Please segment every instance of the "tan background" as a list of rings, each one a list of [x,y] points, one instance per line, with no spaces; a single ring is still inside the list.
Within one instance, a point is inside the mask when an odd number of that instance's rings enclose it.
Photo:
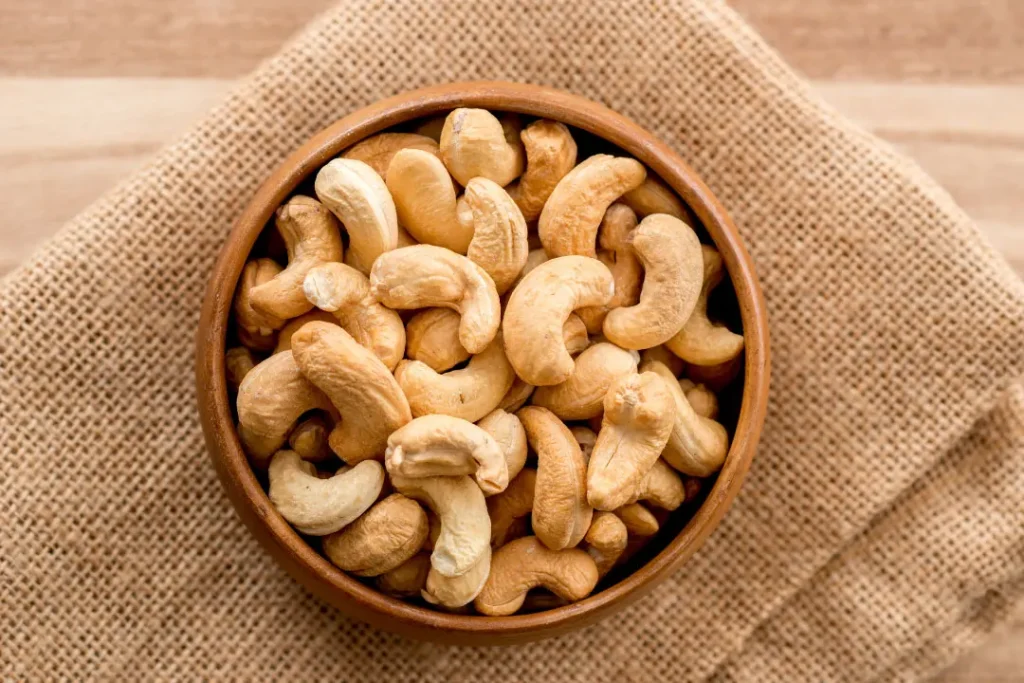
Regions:
[[[233,80],[250,69],[331,0],[192,0],[173,4],[128,0],[54,1],[0,0],[0,275],[16,266],[32,249],[90,201],[135,168],[220,99]],[[948,189],[1020,273],[1024,274],[1024,35],[1024,1],[1005,0],[736,0],[733,4],[803,73],[812,79],[824,98],[913,157]],[[945,676],[947,681],[1024,680],[1024,613],[1013,631],[1001,636]]]

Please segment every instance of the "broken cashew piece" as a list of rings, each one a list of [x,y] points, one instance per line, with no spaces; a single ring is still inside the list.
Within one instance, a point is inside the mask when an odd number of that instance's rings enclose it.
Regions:
[[[429,137],[413,133],[398,133],[387,132],[377,134],[358,143],[349,148],[342,153],[342,158],[357,160],[367,164],[383,179],[394,156],[403,149],[414,149],[423,151],[437,156],[439,152],[438,143]]]
[[[247,262],[244,266],[237,285],[233,303],[234,316],[240,332],[244,330],[253,338],[266,337],[272,334],[284,324],[284,320],[277,316],[258,310],[253,306],[252,293],[254,289],[273,280],[282,272],[282,267],[270,258],[259,258]],[[273,347],[273,341],[271,337],[269,346]],[[252,345],[244,342],[247,347]]]
[[[337,319],[328,312],[316,309],[290,320],[280,329],[277,338],[277,342],[273,353],[279,353],[284,351],[291,350],[291,339],[294,333],[304,325],[309,322],[316,321],[338,324]]]
[[[511,481],[505,491],[491,497],[487,501],[487,506],[491,521],[491,545],[496,548],[505,544],[510,538],[510,531],[515,521],[527,517],[533,509],[537,474],[536,470],[530,469],[524,469]]]
[[[257,359],[249,348],[242,346],[227,349],[225,353],[225,369],[226,379],[228,386],[231,391],[236,392],[247,374],[257,365]]]
[[[439,145],[441,158],[453,178],[465,187],[473,178],[484,177],[502,186],[508,185],[523,173],[524,155],[522,146],[518,139],[518,131],[506,129],[492,113],[482,109],[458,108],[449,113],[442,130]]]
[[[660,525],[656,517],[645,507],[638,503],[629,503],[613,511],[625,525],[630,535],[645,537],[652,536],[658,532]]]
[[[421,596],[426,602],[451,609],[461,607],[470,603],[481,592],[490,572],[492,552],[489,547],[482,558],[471,568],[466,573],[453,577],[445,576],[432,567],[427,576],[425,587],[421,592]]]
[[[604,511],[598,511],[594,516],[592,524],[585,537],[586,551],[594,560],[598,570],[599,577],[604,577],[614,566],[626,548],[628,540],[628,532],[626,526],[615,513]]]
[[[393,197],[398,219],[402,225],[416,241],[449,249],[460,254],[465,254],[473,237],[473,224],[459,221],[455,186],[444,164],[434,155],[417,149],[405,149],[394,155],[387,172],[387,188]]]
[[[719,409],[717,396],[703,384],[698,384],[689,379],[684,378],[678,380],[680,387],[684,392],[687,399],[696,414],[714,420],[717,418]]]
[[[398,232],[398,223],[394,201],[384,182],[372,168],[364,162],[352,159],[337,158],[331,161],[321,168],[315,179],[315,191],[320,201],[334,213],[344,226],[349,238],[349,248],[344,262],[365,274],[369,272],[372,265],[379,255],[397,248]]]
[[[538,387],[533,394],[532,403],[550,410],[562,420],[586,420],[602,413],[604,397],[612,383],[621,376],[636,373],[640,355],[635,351],[628,351],[606,342],[601,342],[587,349],[577,357],[572,375],[564,382],[558,385]]]
[[[288,437],[288,443],[291,449],[300,456],[303,460],[311,462],[321,462],[327,459],[331,453],[328,444],[329,426],[322,415],[313,415],[299,422]]]
[[[406,356],[410,359],[424,363],[436,372],[441,373],[470,358],[471,354],[463,348],[459,340],[459,330],[461,318],[457,312],[444,308],[429,308],[414,315],[406,325]]]
[[[343,529],[324,538],[323,550],[328,559],[339,568],[359,576],[369,577],[378,576],[399,566],[419,552],[427,536],[428,526],[425,512],[418,503],[401,494],[394,493],[375,504],[357,519]]]
[[[642,218],[652,214],[667,214],[689,223],[690,219],[686,208],[680,199],[660,178],[648,174],[643,183],[639,186],[623,195],[622,201]]]
[[[468,258],[478,264],[491,276],[499,295],[508,290],[526,263],[529,250],[527,244],[527,227],[520,210],[501,186],[487,178],[477,177],[469,181],[465,188],[463,200],[472,217],[473,236],[467,251]]]
[[[503,409],[497,408],[477,422],[477,426],[484,430],[496,441],[504,456],[510,482],[524,467],[527,457],[527,440],[525,430],[519,418]]]
[[[576,166],[577,146],[567,126],[559,122],[548,120],[539,120],[532,123],[521,132],[521,138],[526,154],[526,168],[518,182],[510,186],[509,194],[519,207],[525,220],[532,221],[537,219],[558,182]]]
[[[615,282],[615,294],[605,306],[581,308],[578,312],[591,335],[601,333],[604,320],[608,313],[616,308],[633,306],[638,303],[644,276],[643,268],[634,251],[629,238],[630,234],[637,226],[636,214],[628,207],[620,203],[610,205],[605,214],[600,227],[598,241],[601,248],[597,256],[609,269]]]
[[[383,592],[394,597],[406,598],[420,595],[421,591],[425,585],[430,567],[430,558],[428,553],[420,552],[402,564],[378,576],[375,581],[376,587]]]

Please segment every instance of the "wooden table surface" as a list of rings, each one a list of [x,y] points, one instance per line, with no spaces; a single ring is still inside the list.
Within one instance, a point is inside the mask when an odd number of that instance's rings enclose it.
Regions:
[[[0,276],[12,269],[67,220],[179,134],[221,98],[235,79],[246,73],[333,0],[185,0],[175,3],[129,0],[0,0]],[[812,83],[826,100],[915,159],[949,191],[1020,274],[1024,274],[1024,0],[733,0],[733,5]],[[1024,681],[1024,610],[1013,627],[946,673],[944,681]]]

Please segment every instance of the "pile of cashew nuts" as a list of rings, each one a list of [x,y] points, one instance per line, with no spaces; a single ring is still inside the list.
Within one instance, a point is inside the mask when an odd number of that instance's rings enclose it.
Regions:
[[[577,145],[568,126],[540,119],[524,127],[518,117],[463,107],[408,132],[385,132],[360,142],[318,170],[314,197],[293,195],[274,215],[288,263],[253,254],[241,276],[232,311],[239,345],[226,351],[227,381],[237,397],[238,436],[277,511],[338,566],[392,596],[420,600],[446,610],[502,615],[581,600],[614,568],[640,549],[676,509],[699,496],[703,482],[721,468],[729,446],[728,432],[717,420],[719,391],[737,375],[745,339],[708,315],[709,295],[725,275],[718,251],[701,243],[680,200],[635,159],[596,153],[577,164]]]

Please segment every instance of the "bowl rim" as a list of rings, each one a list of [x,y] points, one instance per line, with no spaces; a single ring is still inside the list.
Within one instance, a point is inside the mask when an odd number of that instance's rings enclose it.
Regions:
[[[401,93],[344,116],[309,139],[282,162],[253,195],[226,238],[205,290],[196,340],[196,383],[199,412],[210,456],[235,510],[264,547],[301,584],[345,613],[389,630],[420,638],[470,644],[517,642],[555,635],[587,625],[642,597],[664,578],[679,568],[699,547],[718,524],[738,492],[754,456],[766,414],[770,379],[770,352],[766,306],[753,263],[729,215],[696,173],[667,145],[629,119],[591,100],[552,88],[528,84],[487,81],[450,83]],[[232,418],[225,375],[224,351],[234,290],[248,254],[276,208],[308,176],[347,147],[371,135],[403,123],[465,106],[554,119],[601,137],[635,157],[666,182],[697,215],[722,256],[737,297],[746,343],[743,390],[736,428],[726,461],[713,488],[683,529],[653,558],[617,583],[576,603],[536,613],[497,617],[453,614],[424,608],[390,597],[346,574],[317,552],[278,514],[251,469],[240,444]]]

